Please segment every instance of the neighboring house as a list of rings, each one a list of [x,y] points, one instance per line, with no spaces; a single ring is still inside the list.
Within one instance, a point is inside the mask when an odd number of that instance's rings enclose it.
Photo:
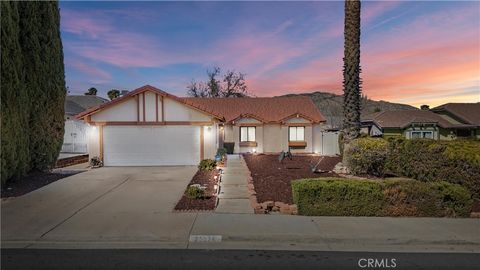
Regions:
[[[65,128],[64,139],[61,151],[63,153],[87,153],[87,125],[82,121],[77,119],[75,115],[89,108],[108,102],[108,100],[97,96],[89,95],[73,95],[71,96],[66,96],[65,105]]]
[[[408,139],[417,138],[422,138],[446,140],[461,138],[480,138],[480,103],[464,104],[456,104],[450,103],[435,108],[431,110],[416,110],[386,111],[377,113],[365,118],[362,120],[363,132],[367,133],[371,136],[403,136]]]
[[[475,137],[480,139],[480,102],[475,103],[448,103],[434,108],[430,110],[441,116],[451,123],[462,125],[470,125],[471,127],[467,128],[463,128],[454,130],[455,136],[459,138],[466,137]]]
[[[195,165],[203,158],[214,158],[217,149],[227,142],[234,143],[234,153],[254,152],[259,153],[275,153],[289,149],[298,153],[322,153],[326,143],[322,139],[322,129],[326,121],[309,97],[248,98],[181,98],[147,85],[130,92],[122,97],[80,113],[77,117],[90,125],[89,148],[90,157],[99,156],[106,166],[188,165]],[[330,145],[327,149],[334,149]]]

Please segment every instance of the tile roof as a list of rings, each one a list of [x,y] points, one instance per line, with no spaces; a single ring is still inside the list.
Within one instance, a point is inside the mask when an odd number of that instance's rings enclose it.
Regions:
[[[432,111],[437,112],[446,111],[452,114],[467,124],[475,125],[476,126],[480,126],[480,102],[475,103],[449,103],[433,108]]]
[[[258,119],[264,122],[280,122],[285,119],[298,114],[305,118],[310,120],[315,123],[326,121],[325,120],[311,98],[302,96],[288,97],[254,98],[196,98],[178,97],[149,85],[145,85],[128,93],[128,94],[104,104],[99,105],[77,114],[76,118],[82,118],[112,105],[116,104],[137,94],[147,91],[151,91],[170,98],[199,110],[206,112],[218,118],[229,122],[239,117],[247,115]]]
[[[431,111],[423,110],[395,110],[391,111],[386,111],[371,115],[368,119],[363,119],[363,122],[367,122],[372,121],[380,127],[383,128],[404,128],[414,123],[435,123],[444,128],[460,128],[471,127],[471,125],[455,124],[451,123],[441,116]]]
[[[182,98],[188,104],[194,105],[200,108],[215,112],[224,117],[226,122],[230,122],[240,117],[252,117],[266,123],[273,122],[279,122],[293,116],[299,115],[315,123],[324,122],[325,119],[311,99],[311,98],[303,96],[297,96],[293,97],[268,97],[254,98],[250,97],[240,98]]]

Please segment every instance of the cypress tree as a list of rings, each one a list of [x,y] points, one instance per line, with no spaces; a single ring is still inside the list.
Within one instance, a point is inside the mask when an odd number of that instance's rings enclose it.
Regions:
[[[19,40],[20,31],[19,26],[18,2],[9,1],[1,2],[1,52],[1,150],[1,179],[3,185],[7,179],[25,174],[29,168],[29,145],[28,136],[29,100],[23,78],[22,52]]]
[[[50,168],[56,161],[63,141],[64,125],[64,102],[66,93],[62,46],[60,35],[60,18],[58,6],[58,2],[20,2],[6,1],[1,3],[2,14],[1,19],[1,65],[1,106],[1,152],[1,177],[3,185],[9,178],[24,174],[30,170],[44,170]]]
[[[29,146],[31,158],[30,169],[35,170],[46,170],[54,164],[58,156],[63,140],[65,85],[62,46],[60,36],[58,2],[20,2],[20,21],[21,37],[20,42],[23,52],[24,62],[29,64],[24,66],[26,83],[31,102],[31,108],[29,118],[29,130],[30,142]]]

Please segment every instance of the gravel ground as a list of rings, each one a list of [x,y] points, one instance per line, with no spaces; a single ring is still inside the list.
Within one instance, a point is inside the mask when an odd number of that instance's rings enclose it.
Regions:
[[[206,191],[207,197],[203,199],[194,199],[188,198],[184,193],[180,200],[177,204],[174,209],[182,211],[183,210],[214,210],[217,198],[215,193],[214,186],[217,182],[213,177],[219,173],[215,170],[211,171],[201,171],[199,170],[194,176],[187,187],[193,184],[199,184],[206,187]]]
[[[292,160],[286,159],[281,164],[278,159],[278,155],[245,155],[244,158],[250,171],[251,171],[258,202],[273,201],[277,201],[292,204],[293,202],[292,196],[291,181],[304,178],[331,177],[337,177],[337,174],[330,172],[337,163],[341,161],[341,157],[327,157],[294,155]],[[310,165],[316,165],[320,158],[322,159],[317,169],[328,172],[322,173],[312,173]]]

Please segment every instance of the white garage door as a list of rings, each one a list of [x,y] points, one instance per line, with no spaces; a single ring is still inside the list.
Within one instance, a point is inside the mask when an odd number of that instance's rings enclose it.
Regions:
[[[103,131],[104,141],[104,162],[105,166],[150,166],[173,165],[197,165],[200,158],[200,127],[196,126],[105,126]]]

